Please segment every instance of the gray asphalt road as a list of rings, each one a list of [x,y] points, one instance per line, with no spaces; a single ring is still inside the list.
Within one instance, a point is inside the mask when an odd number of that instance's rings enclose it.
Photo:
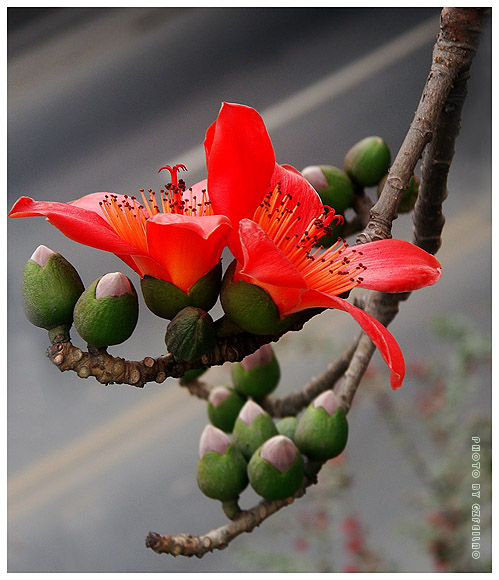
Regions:
[[[381,134],[396,153],[410,123],[429,69],[432,43],[438,29],[437,9],[111,9],[87,10],[73,9],[53,13],[22,28],[15,28],[9,36],[8,207],[22,194],[38,199],[68,201],[97,190],[135,194],[140,187],[161,187],[156,170],[170,160],[188,165],[188,184],[205,176],[201,143],[223,100],[246,103],[258,109],[267,122],[279,161],[301,168],[312,163],[340,163],[348,147],[366,135]],[[86,285],[105,272],[127,269],[116,257],[74,244],[41,219],[8,220],[8,305],[9,366],[8,370],[9,572],[156,572],[243,571],[236,554],[255,550],[251,536],[239,538],[230,549],[197,561],[159,557],[142,546],[147,531],[201,533],[224,522],[219,505],[201,495],[194,480],[198,438],[207,420],[204,405],[177,388],[174,381],[141,389],[107,386],[60,373],[46,360],[47,334],[26,322],[18,295],[23,265],[40,242],[61,253],[76,266]],[[445,274],[437,286],[415,293],[391,328],[408,358],[433,356],[435,346],[428,337],[428,322],[438,313],[464,313],[472,325],[490,334],[491,294],[491,33],[487,30],[475,61],[445,207],[447,224],[440,254]],[[355,499],[376,530],[374,544],[404,571],[431,571],[427,556],[395,532],[402,503],[399,481],[408,492],[415,479],[407,466],[388,477],[403,462],[376,450],[387,444],[388,434],[376,429],[379,419],[367,403],[352,411],[351,459],[359,474]],[[297,364],[291,339],[277,345],[283,368],[283,391],[297,389],[327,364],[327,352],[313,350],[305,363]],[[136,337],[112,352],[133,359],[162,353],[164,325],[143,307]],[[301,336],[305,344],[334,330],[334,340],[346,340],[357,332],[354,323],[341,313],[331,312],[310,323]],[[410,239],[410,216],[398,219],[394,234]],[[490,403],[490,386],[487,382],[477,395],[480,406]],[[213,384],[227,380],[227,368],[209,371]],[[264,525],[255,533],[267,539]],[[257,570],[263,569],[256,554],[253,558]],[[376,492],[376,506],[368,500]]]

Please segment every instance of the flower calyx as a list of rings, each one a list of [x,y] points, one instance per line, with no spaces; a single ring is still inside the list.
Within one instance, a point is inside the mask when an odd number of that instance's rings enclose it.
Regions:
[[[165,280],[159,279],[149,275],[145,275],[141,280],[141,288],[145,303],[150,310],[156,315],[162,318],[170,320],[174,318],[182,309],[188,306],[196,307],[208,312],[213,307],[217,300],[220,288],[222,272],[221,262],[218,262],[208,273],[204,275],[186,292],[170,282]]]

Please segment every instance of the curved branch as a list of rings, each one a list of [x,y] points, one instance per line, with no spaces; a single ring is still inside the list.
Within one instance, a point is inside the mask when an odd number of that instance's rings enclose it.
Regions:
[[[146,546],[159,554],[169,554],[175,556],[181,555],[189,557],[194,556],[200,558],[209,552],[226,548],[231,541],[243,533],[250,533],[266,519],[281,509],[293,503],[295,499],[301,497],[305,494],[308,487],[317,483],[317,475],[322,464],[310,462],[306,466],[306,473],[303,484],[293,496],[279,500],[263,500],[251,509],[240,511],[236,517],[228,523],[201,536],[194,536],[189,534],[167,535],[161,535],[155,532],[149,532],[145,540]]]
[[[329,365],[322,375],[313,379],[301,390],[289,394],[284,397],[279,398],[268,395],[261,399],[257,399],[258,404],[273,417],[280,418],[288,416],[295,416],[316,397],[323,392],[334,387],[335,383],[339,380],[348,367],[349,364],[357,345],[357,340],[334,362]],[[190,381],[183,381],[181,378],[180,385],[186,388],[190,394],[201,399],[208,399],[212,386],[205,382],[197,379]]]

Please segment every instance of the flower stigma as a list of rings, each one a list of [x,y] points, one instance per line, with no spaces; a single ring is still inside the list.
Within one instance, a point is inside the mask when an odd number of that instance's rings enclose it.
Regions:
[[[99,205],[110,225],[121,238],[135,245],[143,250],[147,251],[146,221],[158,213],[177,214],[189,216],[202,216],[213,215],[213,210],[209,201],[206,189],[202,189],[200,196],[194,194],[192,188],[187,189],[184,180],[178,178],[178,170],[187,171],[186,165],[178,164],[172,167],[168,166],[161,167],[158,172],[167,169],[170,173],[171,181],[165,185],[165,189],[161,189],[159,196],[152,189],[148,189],[146,194],[145,189],[139,189],[142,203],[134,196],[111,194],[106,194]]]

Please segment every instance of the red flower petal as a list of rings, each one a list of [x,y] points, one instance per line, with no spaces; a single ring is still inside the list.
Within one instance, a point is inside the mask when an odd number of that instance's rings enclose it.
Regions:
[[[125,241],[117,235],[105,219],[95,211],[78,206],[75,202],[68,203],[36,201],[28,197],[21,197],[14,205],[10,212],[8,217],[21,217],[44,216],[67,237],[79,243],[118,254],[145,254],[139,248]],[[101,195],[101,200],[105,194],[93,194],[94,196]]]
[[[441,265],[435,257],[411,243],[402,240],[388,239],[364,244],[357,247],[362,254],[358,261],[367,268],[361,275],[363,280],[359,287],[387,292],[402,292],[415,290],[434,283],[441,277]]]
[[[274,242],[262,229],[258,224],[247,218],[240,221],[239,230],[243,255],[242,267],[240,271],[248,281],[252,280],[259,284],[283,286],[287,288],[307,288],[306,282],[295,267],[277,247]]]
[[[252,108],[241,105],[224,103],[216,120],[209,128],[206,134],[205,146],[208,175],[208,190],[214,213],[228,216],[235,227],[230,242],[236,257],[240,257],[239,239],[237,233],[237,224],[243,218],[251,218],[256,208],[268,191],[275,163],[274,151],[263,121],[259,114]]]
[[[378,321],[363,310],[336,296],[331,296],[312,290],[303,293],[300,305],[294,309],[295,312],[303,310],[307,308],[314,308],[318,307],[339,309],[349,313],[356,321],[370,338],[378,349],[390,370],[390,377],[392,389],[397,389],[401,386],[405,373],[405,365],[402,353],[398,344],[390,332]]]
[[[316,191],[304,177],[294,168],[288,165],[280,165],[276,164],[274,170],[272,177],[271,184],[272,190],[279,182],[282,194],[290,194],[294,203],[291,205],[298,203],[300,207],[299,211],[300,219],[295,221],[289,229],[288,235],[292,236],[296,234],[300,236],[313,219],[320,217],[324,211],[324,207],[320,198]]]
[[[150,256],[160,264],[168,271],[171,281],[186,293],[192,286],[196,282],[219,262],[223,248],[231,228],[229,220],[224,216],[187,216],[179,214],[157,214],[147,221],[147,239]]]

